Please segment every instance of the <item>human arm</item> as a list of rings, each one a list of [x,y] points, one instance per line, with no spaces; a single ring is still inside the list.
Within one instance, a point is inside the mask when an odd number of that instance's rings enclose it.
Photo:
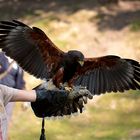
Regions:
[[[20,90],[8,87],[4,85],[0,85],[0,90],[3,100],[5,106],[8,102],[27,101],[32,102],[31,104],[34,111],[37,112],[37,116],[40,117],[42,117],[42,112],[46,112],[45,113],[47,116],[58,115],[57,113],[61,111],[61,115],[66,115],[77,112],[78,110],[79,109],[80,109],[80,113],[83,106],[83,100],[82,103],[80,102],[79,101],[84,98],[82,97],[87,97],[91,100],[92,96],[88,91],[83,89],[75,90],[69,93],[67,91],[63,90],[54,90],[40,89],[38,88],[33,90],[27,91],[29,90]],[[38,113],[39,111],[39,115]]]
[[[36,91],[34,90],[18,90],[18,93],[14,96],[11,98],[10,102],[19,102],[17,101],[25,102],[23,101],[28,102],[32,102],[36,101]]]
[[[36,100],[36,96],[35,92],[36,94],[35,90],[28,90],[30,91],[26,90],[20,90],[13,88],[0,84],[0,94],[1,98],[3,101],[3,102],[5,106],[8,102],[12,102],[25,101],[33,102]]]

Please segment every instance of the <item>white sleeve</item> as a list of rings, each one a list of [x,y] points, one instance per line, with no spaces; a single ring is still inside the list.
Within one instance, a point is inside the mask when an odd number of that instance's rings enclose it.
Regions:
[[[17,89],[16,89],[3,85],[0,84],[0,96],[3,101],[4,106],[8,104],[9,101],[10,103],[10,101],[14,96],[18,94],[19,90]]]

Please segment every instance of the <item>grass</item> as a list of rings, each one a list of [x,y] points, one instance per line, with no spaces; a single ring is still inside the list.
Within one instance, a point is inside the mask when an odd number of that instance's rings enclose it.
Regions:
[[[130,27],[131,31],[138,32],[136,31],[140,31],[140,20],[136,20],[138,21],[134,21],[131,25]]]
[[[46,120],[46,135],[48,140],[72,140],[70,139],[77,140],[114,140],[136,140],[140,139],[140,111],[139,107],[140,101],[140,96],[139,92],[134,92],[133,94],[129,93],[121,94],[110,94],[104,95],[97,100],[93,101],[89,103],[85,112],[77,116],[73,116],[72,118],[65,118],[61,120]],[[16,107],[14,113],[13,119],[12,126],[10,130],[10,138],[16,140],[38,140],[40,133],[41,120],[35,117],[30,109],[26,111],[21,111],[20,104],[16,104]]]

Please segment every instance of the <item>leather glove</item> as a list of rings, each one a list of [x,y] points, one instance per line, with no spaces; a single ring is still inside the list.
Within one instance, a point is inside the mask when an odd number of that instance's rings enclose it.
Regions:
[[[69,93],[68,98],[68,100],[65,106],[64,105],[63,113],[58,112],[60,113],[58,114],[71,115],[73,113],[77,113],[79,109],[81,114],[82,113],[84,109],[84,104],[86,104],[88,100],[88,99],[92,99],[93,97],[93,96],[85,87],[77,86],[72,88],[74,89]]]
[[[68,94],[65,91],[61,90],[57,91],[59,90],[54,91],[53,89],[52,91],[44,89],[35,89],[36,93],[36,101],[31,103],[31,106],[34,112],[37,117],[44,117],[49,116],[47,117],[53,116],[53,115],[58,109],[62,108],[65,103],[67,99]]]
[[[82,110],[83,106],[83,103],[85,103],[84,98],[89,98],[89,100],[92,96],[90,92],[89,91],[85,89],[75,88],[70,92],[69,92],[65,90],[47,90],[44,88],[36,87],[38,88],[35,88],[37,96],[36,101],[31,103],[31,106],[34,112],[37,117],[45,117],[58,116],[69,115],[73,113],[78,112],[78,109]]]

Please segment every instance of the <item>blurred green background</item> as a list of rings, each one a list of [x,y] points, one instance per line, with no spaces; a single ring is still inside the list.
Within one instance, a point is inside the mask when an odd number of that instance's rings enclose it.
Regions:
[[[17,19],[31,26],[36,26],[44,30],[47,34],[57,46],[65,51],[72,49],[77,49],[83,52],[85,56],[92,57],[113,54],[121,56],[121,57],[130,58],[140,61],[140,0],[64,0],[0,0],[0,20],[6,20]],[[99,96],[95,96],[93,100],[89,102],[84,113],[77,116],[67,117],[63,119],[52,120],[46,120],[46,134],[48,140],[100,140],[140,140],[140,91],[130,91],[125,93],[112,93]],[[41,120],[35,117],[30,109],[24,111],[21,107],[21,103],[17,103],[15,107],[11,124],[9,131],[9,140],[38,140],[40,134]],[[26,88],[31,89],[40,83],[41,81],[26,73],[25,72]]]

